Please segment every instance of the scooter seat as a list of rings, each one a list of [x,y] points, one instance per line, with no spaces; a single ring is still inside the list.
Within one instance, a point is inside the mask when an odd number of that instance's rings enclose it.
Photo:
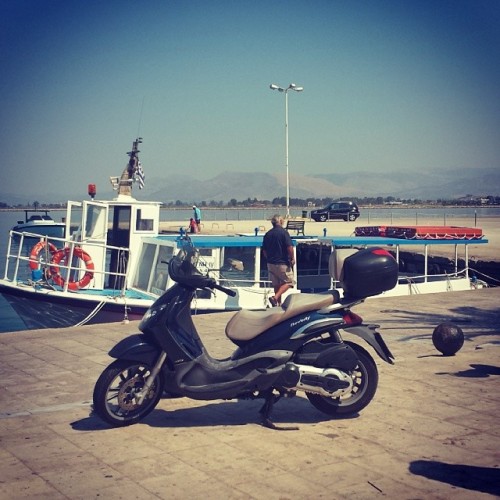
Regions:
[[[319,294],[293,293],[286,298],[281,307],[275,307],[261,311],[242,310],[236,313],[231,319],[226,326],[225,332],[227,337],[237,343],[243,341],[251,340],[270,328],[288,319],[303,313],[327,307],[335,303],[339,300],[339,294],[335,289],[324,293]]]

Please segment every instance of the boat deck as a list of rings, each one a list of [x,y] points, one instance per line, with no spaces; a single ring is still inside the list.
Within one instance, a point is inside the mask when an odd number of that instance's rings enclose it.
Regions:
[[[459,245],[466,245],[488,244],[488,239],[484,238],[471,240],[458,238],[450,239],[408,239],[379,236],[332,236],[330,237],[320,237],[319,241],[331,243],[335,246],[359,246],[363,245],[370,246],[374,246],[378,245],[383,246],[433,246],[445,245],[449,246],[454,244]]]
[[[128,289],[124,290],[111,288],[97,289],[85,288],[78,291],[78,293],[82,295],[99,296],[120,297],[124,296],[125,298],[132,299],[142,299],[146,300],[157,299],[154,295],[146,293],[140,290],[134,289]],[[62,287],[57,287],[58,290],[62,290]]]
[[[349,246],[394,246],[399,245],[404,246],[417,245],[422,246],[426,245],[430,246],[441,245],[468,245],[487,244],[489,240],[485,238],[477,239],[447,238],[439,239],[410,239],[379,236],[291,236],[292,242],[296,245],[301,243],[314,242],[316,241],[324,244],[328,244],[339,247]],[[197,247],[234,247],[238,246],[255,247],[261,246],[263,235],[253,235],[240,233],[233,235],[201,235],[199,234],[189,235],[193,243]],[[175,242],[179,240],[179,235],[158,235],[153,238],[165,241]]]

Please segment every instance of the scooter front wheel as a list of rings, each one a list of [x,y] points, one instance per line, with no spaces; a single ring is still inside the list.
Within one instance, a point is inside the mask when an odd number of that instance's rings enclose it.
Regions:
[[[378,371],[375,362],[365,349],[355,343],[347,342],[355,351],[358,358],[357,366],[353,370],[348,373],[352,380],[352,386],[349,392],[339,397],[328,397],[317,394],[307,392],[306,395],[313,406],[324,413],[332,416],[339,415],[345,416],[356,414],[368,405],[374,396],[378,385]]]
[[[148,393],[140,400],[145,382],[150,374],[152,368],[146,364],[124,360],[116,360],[105,369],[97,381],[94,389],[93,396],[94,411],[101,419],[115,427],[131,425],[137,422],[149,414],[156,406],[163,392],[164,386],[164,379],[161,373],[155,378]]]

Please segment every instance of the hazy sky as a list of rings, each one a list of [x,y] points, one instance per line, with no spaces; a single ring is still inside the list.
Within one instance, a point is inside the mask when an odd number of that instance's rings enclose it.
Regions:
[[[138,133],[144,138],[141,155],[146,181],[179,172],[206,179],[225,171],[253,171],[284,172],[284,95],[269,89],[271,83],[287,86],[293,82],[304,87],[303,93],[289,93],[289,163],[291,173],[334,173],[350,169],[376,172],[454,168],[500,167],[500,0],[266,0],[162,0],[136,1],[0,0],[0,104],[1,122],[0,147],[3,159],[1,193],[60,192],[62,201],[75,191],[85,193],[88,182],[96,183],[100,192],[109,190],[109,175],[120,175],[127,160],[126,154]]]

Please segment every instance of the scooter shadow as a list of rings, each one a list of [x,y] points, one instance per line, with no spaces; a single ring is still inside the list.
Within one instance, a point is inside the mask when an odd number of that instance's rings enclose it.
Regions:
[[[207,403],[196,401],[197,406],[191,406],[187,408],[179,408],[179,403],[183,399],[176,399],[176,407],[170,410],[158,407],[149,415],[137,424],[147,425],[158,428],[184,428],[222,426],[236,426],[253,424],[262,425],[262,420],[259,411],[263,404],[262,400],[252,401],[220,401]],[[338,420],[344,420],[358,418],[359,414],[331,417],[317,410],[305,398],[281,399],[275,406],[270,418],[277,427],[304,424],[315,424],[333,419]],[[96,415],[92,413],[89,417],[71,423],[72,429],[82,431],[94,431],[110,429],[112,427],[106,424]],[[159,406],[168,406],[168,399],[163,399]],[[193,400],[187,400],[191,405]]]

